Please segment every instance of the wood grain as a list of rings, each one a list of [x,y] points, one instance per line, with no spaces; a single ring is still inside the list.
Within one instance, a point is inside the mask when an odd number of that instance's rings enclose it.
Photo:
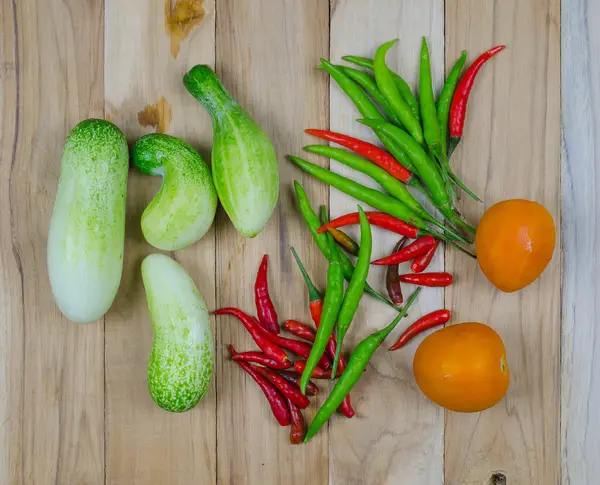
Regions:
[[[304,178],[284,157],[289,153],[299,153],[303,139],[303,128],[327,126],[327,92],[325,80],[314,68],[319,58],[328,54],[328,2],[323,0],[287,1],[218,0],[217,5],[217,72],[230,92],[263,128],[273,141],[280,163],[280,201],[273,216],[264,231],[254,239],[242,239],[222,212],[217,225],[217,305],[236,306],[254,313],[253,282],[262,254],[268,253],[270,260],[269,279],[273,297],[281,321],[293,317],[309,322],[308,301],[303,282],[289,251],[289,246],[294,245],[312,273],[322,282],[325,266],[297,210],[292,184],[294,178],[302,178],[314,206],[326,201],[326,187]],[[289,431],[277,425],[260,390],[228,357],[227,345],[232,343],[240,350],[255,349],[254,345],[240,323],[229,317],[219,317],[217,321],[218,483],[235,485],[254,484],[285,484],[326,483],[328,475],[326,432],[303,447],[289,446]],[[315,410],[312,406],[305,416],[313,414]]]
[[[160,180],[131,171],[129,180],[124,274],[122,284],[113,309],[106,318],[106,483],[111,485],[214,484],[216,480],[216,396],[214,389],[191,411],[180,414],[168,413],[154,404],[147,390],[147,364],[152,342],[152,332],[140,271],[141,261],[146,255],[157,251],[144,240],[140,227],[141,214],[158,189]],[[166,132],[188,141],[203,154],[210,153],[211,131],[209,119],[183,86],[182,77],[188,69],[198,63],[214,64],[214,32],[215,10],[213,1],[205,1],[206,16],[181,45],[179,56],[175,60],[170,53],[170,39],[165,30],[165,4],[161,1],[134,0],[126,2],[106,0],[106,63],[105,74],[107,115],[124,131],[131,144],[141,135],[152,130],[139,125],[138,114],[146,105],[157,103],[164,97],[172,112],[172,120]],[[200,242],[172,255],[192,276],[209,307],[214,306],[215,284],[215,259],[214,231],[210,231]]]
[[[462,208],[468,220],[476,222],[484,210],[500,200],[511,198],[529,198],[544,204],[553,215],[558,227],[560,213],[559,0],[486,2],[453,0],[446,2],[446,64],[451,65],[463,49],[467,49],[471,60],[493,45],[507,44],[508,48],[481,71],[471,96],[463,141],[453,157],[453,163],[462,179],[486,200],[484,205],[466,200]],[[456,321],[483,321],[496,329],[505,341],[512,382],[507,397],[497,406],[480,414],[464,415],[447,412],[446,419],[445,483],[449,485],[467,484],[487,484],[495,472],[503,472],[507,483],[536,485],[558,483],[560,471],[558,456],[559,441],[560,289],[560,243],[550,265],[536,282],[517,293],[503,294],[490,285],[474,263],[453,251],[447,251],[447,269],[457,275],[457,283],[447,290],[447,304],[455,311]]]
[[[408,323],[402,323],[376,354],[352,395],[358,416],[351,420],[335,416],[330,425],[330,447],[333,483],[340,484],[426,484],[441,483],[443,474],[443,412],[421,395],[412,376],[412,359],[421,337],[401,351],[390,353],[385,351]],[[437,0],[396,2],[389,0],[369,4],[358,0],[333,3],[331,26],[331,57],[335,61],[348,54],[372,56],[381,43],[399,37],[401,42],[388,53],[388,63],[414,87],[417,82],[421,36],[427,36],[432,58],[434,83],[439,86],[443,71],[443,2]],[[359,341],[393,319],[395,311],[365,296],[346,339],[346,351],[350,352]],[[331,87],[331,127],[333,131],[352,134],[371,141],[377,140],[370,130],[355,121],[361,115],[333,81]],[[423,292],[407,320],[411,322],[423,314],[443,307],[443,291],[433,288]],[[399,236],[374,228],[373,259],[390,253]],[[331,195],[331,217],[356,210],[357,201],[332,188]],[[378,187],[372,180],[332,160],[332,169],[366,185]],[[374,287],[385,293],[384,270],[372,267],[368,278]],[[444,267],[441,250],[431,266],[432,270],[440,270]],[[358,238],[358,228],[354,227],[350,234]],[[408,285],[404,287],[406,297],[412,289]],[[407,270],[408,264],[400,269]]]
[[[64,139],[71,128],[83,118],[103,115],[103,21],[101,1],[25,1],[2,3],[2,123],[1,146],[2,214],[0,218],[0,299],[1,303],[0,336],[0,415],[1,427],[0,482],[5,483],[73,483],[100,484],[104,482],[103,323],[79,326],[64,319],[55,305],[49,286],[46,268],[46,236],[59,174]]]
[[[600,335],[597,329],[596,306],[600,292],[597,275],[600,268],[597,253],[600,214],[596,197],[598,179],[600,127],[597,116],[600,111],[600,90],[597,81],[600,65],[596,54],[600,45],[600,34],[592,27],[600,18],[600,6],[597,2],[581,0],[562,0],[562,99],[563,129],[563,166],[562,193],[563,255],[562,384],[561,432],[562,484],[567,485],[594,483],[600,475],[600,416],[597,410],[600,406]]]
[[[19,126],[19,105],[17,97],[19,92],[18,35],[16,24],[16,10],[13,2],[0,2],[0,18],[2,22],[2,36],[0,56],[0,112],[2,116],[0,136],[0,207],[4,208],[0,212],[0,483],[17,484],[22,474],[23,430],[23,386],[24,349],[23,314],[24,310],[23,291],[23,282],[21,276],[21,266],[14,249],[16,245],[12,229],[16,215],[12,213],[13,206],[10,194],[12,168],[16,162],[16,145]]]

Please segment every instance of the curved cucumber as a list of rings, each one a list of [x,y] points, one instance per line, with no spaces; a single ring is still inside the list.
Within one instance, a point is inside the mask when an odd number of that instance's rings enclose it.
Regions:
[[[140,138],[133,148],[133,163],[142,173],[163,176],[163,184],[159,192],[144,211],[141,221],[142,232],[149,243],[157,248],[168,251],[178,250],[196,242],[204,236],[211,226],[215,216],[217,204],[217,197],[209,167],[200,155],[187,143],[175,137],[163,134],[150,134]]]
[[[203,65],[197,65],[184,76],[184,83],[189,92],[203,105],[212,118],[214,136],[212,156],[212,164],[213,178],[219,199],[232,222],[240,234],[246,237],[253,237],[261,232],[272,214],[278,200],[279,182],[278,161],[272,144],[264,132],[230,95],[225,89],[210,67]]]
[[[127,143],[123,134],[115,125],[103,120],[89,119],[78,124],[67,137],[62,158],[59,184],[49,230],[47,250],[47,262],[52,291],[59,308],[67,318],[78,323],[88,323],[100,319],[109,309],[116,295],[121,279],[123,259],[127,179],[129,162]]]
[[[168,256],[160,254],[153,254],[146,257],[142,263],[142,276],[147,298],[149,311],[154,333],[154,338],[148,368],[148,382],[150,394],[155,402],[163,409],[174,412],[182,412],[193,408],[209,389],[214,369],[213,340],[207,308],[192,279],[180,265]]]

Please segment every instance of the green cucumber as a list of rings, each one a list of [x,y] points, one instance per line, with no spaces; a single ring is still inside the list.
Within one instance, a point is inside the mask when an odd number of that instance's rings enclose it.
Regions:
[[[184,83],[187,89],[204,107],[212,117],[213,131],[212,170],[215,187],[220,201],[230,219],[240,234],[245,237],[253,237],[261,232],[272,214],[278,200],[279,184],[278,162],[274,148],[268,137],[258,125],[229,94],[209,66],[199,65],[192,68],[184,77]]]
[[[207,307],[191,278],[177,262],[163,254],[153,254],[146,257],[142,263],[142,274],[154,336],[148,367],[148,386],[152,398],[161,408],[173,412],[182,412],[193,408],[209,389],[214,371],[213,338]]]
[[[179,250],[198,241],[206,234],[213,222],[217,206],[217,197],[209,167],[200,155],[187,143],[177,138],[164,134],[148,134],[139,139],[133,149],[133,162],[140,172],[150,175],[159,175],[163,177],[163,184],[159,192],[144,211],[141,221],[142,232],[147,241],[156,248],[167,251]]]
[[[129,161],[127,144],[124,135],[115,125],[103,120],[90,119],[77,124],[67,137],[62,158],[59,183],[49,229],[47,248],[47,264],[52,291],[58,306],[66,317],[78,323],[89,323],[100,319],[109,309],[116,295],[122,276],[127,182]]]

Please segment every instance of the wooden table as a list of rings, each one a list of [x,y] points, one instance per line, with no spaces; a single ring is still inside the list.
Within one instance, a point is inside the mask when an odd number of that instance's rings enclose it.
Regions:
[[[596,195],[600,157],[599,29],[600,1],[562,0],[545,0],[415,0],[366,2],[362,0],[205,0],[206,16],[183,43],[175,59],[165,29],[165,0],[1,0],[0,141],[0,484],[133,485],[435,484],[594,485],[600,478],[600,340],[595,314],[600,288],[597,281],[600,208]],[[412,378],[411,361],[417,342],[395,354],[379,351],[352,396],[359,415],[351,421],[338,417],[307,446],[289,446],[287,433],[274,423],[260,390],[227,359],[226,343],[249,349],[252,343],[239,324],[223,319],[216,326],[216,374],[212,391],[193,411],[175,416],[155,407],[147,392],[146,369],[152,335],[140,274],[141,258],[153,251],[140,232],[140,215],[160,182],[132,171],[129,183],[125,264],[120,293],[104,321],[82,327],[64,320],[53,302],[46,270],[46,235],[56,189],[64,137],[77,122],[88,117],[105,117],[120,126],[132,142],[152,129],[139,125],[138,112],[164,98],[162,109],[173,114],[167,132],[190,141],[204,154],[210,154],[211,128],[205,112],[186,92],[180,78],[195,63],[213,64],[226,86],[273,138],[280,159],[281,193],[279,206],[263,234],[252,240],[241,239],[223,214],[203,241],[173,255],[195,278],[210,307],[229,305],[252,309],[252,282],[261,254],[268,252],[272,261],[271,286],[281,317],[308,320],[306,294],[288,249],[294,245],[322,286],[325,267],[297,212],[290,182],[301,179],[314,205],[328,202],[334,217],[356,206],[353,200],[304,175],[284,159],[312,140],[302,133],[306,127],[326,127],[371,138],[370,132],[354,121],[358,114],[336,85],[314,68],[321,56],[338,60],[345,54],[372,55],[377,44],[398,36],[402,41],[387,59],[414,84],[421,35],[429,39],[436,86],[462,49],[468,49],[470,59],[494,44],[505,43],[510,47],[483,69],[474,89],[464,140],[452,162],[466,183],[485,198],[485,206],[465,199],[461,207],[468,219],[475,222],[487,206],[506,198],[524,197],[544,203],[562,229],[553,261],[538,281],[515,295],[494,291],[473,262],[449,249],[434,264],[455,274],[458,282],[447,291],[427,290],[412,316],[445,306],[454,310],[454,321],[484,321],[496,328],[507,344],[512,383],[505,401],[481,414],[465,415],[445,412],[425,399]],[[366,298],[349,337],[349,345],[390,320],[394,312]],[[387,253],[396,239],[377,230],[374,253]],[[370,282],[381,288],[381,273],[373,271]],[[333,162],[333,170],[349,172]]]

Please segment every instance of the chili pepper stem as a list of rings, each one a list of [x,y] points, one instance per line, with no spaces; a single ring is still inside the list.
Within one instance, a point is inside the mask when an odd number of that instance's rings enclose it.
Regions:
[[[442,223],[436,219],[432,216],[424,217],[427,221],[433,225],[441,229],[445,232],[449,234],[453,238],[466,244],[470,244],[470,241],[466,239],[447,227]]]
[[[453,171],[448,167],[448,173],[453,183],[463,190],[468,195],[476,201],[482,203],[483,201],[463,183]]]

